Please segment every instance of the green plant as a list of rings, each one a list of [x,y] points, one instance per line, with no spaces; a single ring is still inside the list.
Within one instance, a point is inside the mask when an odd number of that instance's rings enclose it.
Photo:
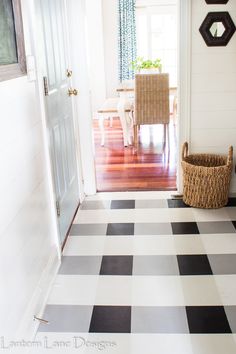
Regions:
[[[138,72],[142,69],[154,69],[161,68],[162,64],[161,63],[161,59],[158,58],[154,60],[149,60],[151,59],[146,60],[145,61],[143,57],[137,57],[137,59],[131,63],[131,66],[134,71]]]
[[[156,59],[152,62],[154,68],[161,68],[162,64],[161,63],[161,59],[158,58]]]

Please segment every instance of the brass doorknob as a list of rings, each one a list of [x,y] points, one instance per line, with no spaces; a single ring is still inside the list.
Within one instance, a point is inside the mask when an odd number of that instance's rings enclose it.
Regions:
[[[66,71],[66,75],[69,79],[72,75],[72,70],[67,69]]]
[[[78,95],[78,90],[77,89],[69,88],[68,91],[68,95],[71,96],[73,95],[76,96]]]

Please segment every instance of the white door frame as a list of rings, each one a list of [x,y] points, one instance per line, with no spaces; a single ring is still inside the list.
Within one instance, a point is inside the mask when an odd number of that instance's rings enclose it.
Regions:
[[[79,132],[79,121],[78,104],[79,104],[78,100],[78,96],[75,96],[73,102],[73,107],[72,105],[73,110],[74,124],[75,137],[77,162],[77,170],[79,186],[79,195],[80,202],[81,204],[85,197],[85,191],[84,178],[83,176],[84,172],[82,164],[81,148],[81,144]],[[73,45],[70,39],[71,35],[70,31],[71,17],[72,16],[71,12],[73,13],[68,6],[68,0],[65,0],[65,17],[67,29],[68,56],[71,67],[75,65],[74,64],[74,56]],[[72,86],[78,88],[78,81],[76,78],[77,71],[75,71],[73,67],[71,80]],[[69,0],[70,7],[72,5],[74,10],[74,3],[72,4],[72,0]],[[70,15],[70,20],[67,19]]]
[[[86,16],[85,0],[67,0],[67,11],[69,31],[69,48],[73,73],[72,78],[74,87],[78,89],[79,93],[76,99],[77,122],[78,144],[80,147],[80,152],[82,171],[83,187],[85,195],[94,195],[96,192],[96,177],[95,172],[94,149],[92,130],[92,115],[89,82],[88,63],[87,56],[85,14]]]
[[[190,143],[191,135],[191,65],[191,33],[192,29],[191,25],[192,11],[192,0],[178,0],[178,121],[177,125],[178,129],[178,146],[177,175],[177,190],[180,195],[182,193],[183,185],[182,179],[181,158],[181,154],[182,144],[186,141]]]

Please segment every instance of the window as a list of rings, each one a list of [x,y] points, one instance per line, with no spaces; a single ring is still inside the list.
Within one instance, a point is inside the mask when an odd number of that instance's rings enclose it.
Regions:
[[[137,50],[138,56],[150,59],[160,58],[162,62],[162,71],[170,74],[170,86],[177,87],[177,5],[155,5],[155,6],[137,7],[136,11],[137,17],[136,19],[137,23]]]
[[[14,78],[21,76],[26,74],[26,66],[24,44],[22,21],[21,13],[20,0],[0,0],[0,81],[8,80]]]

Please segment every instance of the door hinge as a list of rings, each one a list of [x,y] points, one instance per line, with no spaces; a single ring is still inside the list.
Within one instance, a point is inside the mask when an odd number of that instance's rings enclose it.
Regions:
[[[48,96],[49,94],[48,84],[48,80],[47,77],[43,77],[44,91],[45,96]]]
[[[57,216],[60,217],[61,212],[60,208],[60,204],[59,201],[56,201],[56,208]]]

